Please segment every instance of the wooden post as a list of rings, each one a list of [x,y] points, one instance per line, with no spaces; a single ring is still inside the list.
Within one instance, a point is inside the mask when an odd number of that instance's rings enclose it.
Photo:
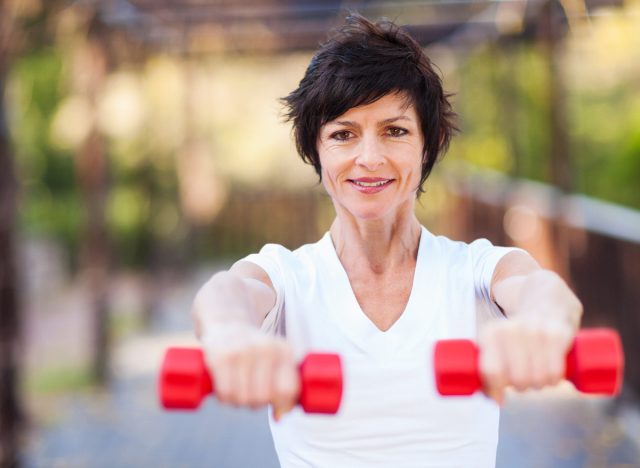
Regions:
[[[94,380],[99,384],[104,384],[108,379],[109,345],[108,286],[109,252],[105,207],[108,187],[107,170],[108,163],[105,148],[105,141],[98,128],[94,127],[76,155],[76,175],[85,204],[86,222],[82,243],[81,270],[87,278],[90,298],[93,327],[93,344],[92,371]],[[95,17],[90,24],[88,36],[88,55],[90,59],[85,64],[88,70],[84,70],[91,77],[84,91],[95,110],[98,94],[102,87],[108,68],[108,58],[104,43],[104,31]]]
[[[94,380],[100,384],[104,384],[108,378],[109,347],[108,286],[108,251],[107,228],[105,220],[105,202],[107,190],[106,181],[106,161],[103,138],[94,130],[80,151],[78,168],[78,176],[85,201],[87,220],[83,241],[83,247],[82,269],[88,282],[93,323],[93,344],[92,369]]]
[[[19,465],[19,442],[25,419],[23,405],[20,396],[21,362],[21,331],[22,327],[19,300],[18,268],[16,256],[15,233],[15,223],[17,203],[17,183],[11,149],[5,106],[5,85],[12,57],[15,52],[15,34],[17,26],[12,3],[6,0],[0,0],[0,467],[11,467]]]
[[[549,154],[548,176],[551,182],[558,190],[558,199],[554,206],[554,221],[552,229],[553,242],[556,252],[554,269],[570,283],[570,259],[569,238],[567,229],[563,222],[564,208],[563,203],[564,195],[572,190],[573,186],[572,170],[566,108],[565,88],[560,63],[560,44],[563,33],[562,16],[562,9],[557,1],[549,0],[542,9],[539,24],[540,39],[547,66],[548,86]]]
[[[0,466],[18,466],[19,442],[18,438],[24,418],[19,394],[20,368],[21,317],[18,301],[18,279],[15,253],[16,249],[14,238],[17,182],[15,177],[13,160],[11,152],[5,112],[4,93],[4,86],[6,79],[6,65],[0,56]]]

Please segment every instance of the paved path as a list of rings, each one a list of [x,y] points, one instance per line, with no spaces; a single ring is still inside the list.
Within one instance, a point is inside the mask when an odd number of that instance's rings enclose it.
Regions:
[[[269,468],[278,466],[264,412],[222,408],[210,398],[197,413],[163,413],[157,408],[153,378],[146,376],[136,378],[130,377],[116,381],[107,394],[67,397],[59,403],[64,417],[55,424],[40,430],[26,458],[26,467],[259,467]],[[640,452],[637,445],[623,432],[619,419],[608,415],[606,402],[598,400],[584,400],[563,396],[512,398],[503,411],[497,467],[640,467]]]
[[[274,468],[278,466],[264,412],[256,412],[221,408],[211,399],[195,414],[160,412],[154,398],[154,384],[148,377],[117,382],[104,397],[83,397],[64,401],[65,420],[41,431],[37,441],[26,456],[26,467],[90,467],[103,468],[126,467],[239,467],[257,467]]]
[[[208,399],[198,413],[167,413],[159,410],[156,399],[155,378],[164,349],[170,345],[193,343],[184,306],[191,297],[192,289],[184,288],[166,297],[160,317],[150,334],[133,336],[118,345],[115,351],[113,383],[106,392],[63,396],[55,399],[55,406],[49,421],[34,433],[24,458],[26,467],[209,467],[238,468],[252,467],[269,468],[278,466],[264,411],[237,410],[218,406],[213,399]],[[636,407],[624,407],[617,412],[611,400],[579,397],[567,385],[558,389],[527,395],[510,395],[502,413],[500,442],[498,452],[498,468],[586,467],[640,467],[640,412]]]

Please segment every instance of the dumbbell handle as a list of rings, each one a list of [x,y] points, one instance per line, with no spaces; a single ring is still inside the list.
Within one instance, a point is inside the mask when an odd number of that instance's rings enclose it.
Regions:
[[[215,392],[215,382],[206,365],[203,352],[198,348],[185,348],[173,347],[166,351],[161,368],[158,386],[160,402],[164,408],[189,410],[197,409],[204,397]],[[301,389],[298,402],[307,413],[323,413],[332,414],[338,412],[342,394],[342,368],[339,356],[334,354],[308,354],[300,365],[299,369],[301,382]]]
[[[615,395],[621,390],[624,360],[621,342],[619,336],[614,330],[603,328],[583,330],[577,333],[566,359],[565,378],[573,383],[578,390],[584,393]],[[434,351],[434,366],[437,389],[441,395],[469,395],[479,390],[482,386],[478,364],[479,350],[471,340],[444,340],[436,343]]]

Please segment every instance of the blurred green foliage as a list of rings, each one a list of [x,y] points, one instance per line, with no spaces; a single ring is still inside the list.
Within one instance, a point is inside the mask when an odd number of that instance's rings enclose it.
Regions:
[[[39,396],[45,394],[58,394],[66,392],[76,392],[95,389],[95,383],[92,377],[91,371],[86,367],[77,366],[79,367],[72,367],[50,368],[38,371],[29,376],[25,384],[27,393]]]
[[[481,48],[470,54],[459,68],[460,89],[456,97],[456,108],[461,117],[462,133],[453,143],[451,152],[454,157],[459,157],[478,166],[511,173],[515,176],[546,181],[549,127],[547,115],[548,98],[546,94],[548,86],[544,60],[535,45],[521,44],[509,44],[503,48],[493,47]]]
[[[63,58],[55,47],[45,47],[22,56],[14,63],[10,88],[13,146],[18,166],[18,172],[21,185],[19,217],[21,227],[28,234],[45,234],[55,237],[67,247],[72,259],[84,221],[83,204],[76,184],[72,152],[57,149],[51,144],[50,133],[51,121],[64,94],[62,85],[63,73]]]
[[[628,2],[627,9],[606,11],[575,29],[561,45],[559,53],[569,136],[574,191],[640,210],[640,79],[640,2]],[[558,105],[549,99],[549,73],[544,52],[537,43],[506,43],[500,45],[480,46],[461,61],[456,78],[459,83],[456,99],[456,108],[461,115],[463,134],[453,143],[450,156],[461,158],[476,165],[543,182],[549,182],[549,159],[550,139],[549,106]]]

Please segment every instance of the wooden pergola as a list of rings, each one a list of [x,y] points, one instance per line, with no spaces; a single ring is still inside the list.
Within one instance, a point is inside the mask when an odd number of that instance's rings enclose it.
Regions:
[[[623,0],[397,0],[209,0],[85,0],[77,2],[94,8],[106,26],[126,31],[133,40],[140,41],[151,47],[184,53],[239,52],[273,52],[314,49],[326,38],[327,32],[340,23],[348,11],[358,12],[372,19],[384,17],[404,25],[422,45],[440,41],[448,41],[459,44],[475,43],[505,37],[530,39],[539,34],[541,19],[548,9],[563,32],[567,24],[585,19],[600,6],[622,6]]]

